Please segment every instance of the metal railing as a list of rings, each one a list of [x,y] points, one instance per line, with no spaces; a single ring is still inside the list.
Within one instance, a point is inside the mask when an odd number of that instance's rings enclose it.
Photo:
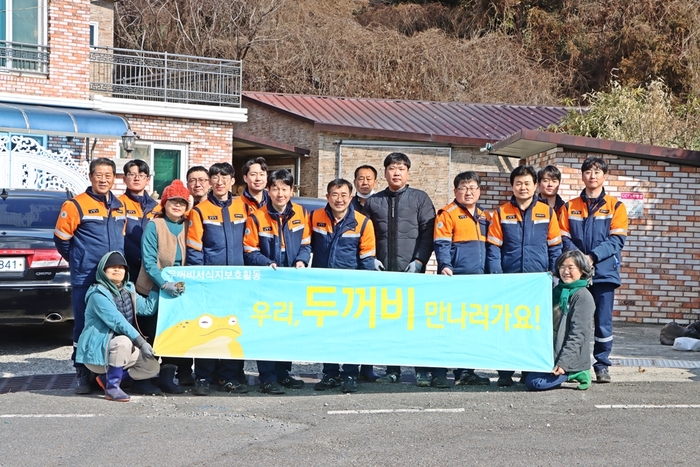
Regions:
[[[4,41],[0,41],[0,68],[14,70],[48,74],[49,54],[49,47],[44,45]]]
[[[242,74],[241,61],[214,59],[202,57],[134,50],[103,47],[92,47],[90,53],[90,90],[95,92],[113,97],[139,100],[241,107],[241,82]]]

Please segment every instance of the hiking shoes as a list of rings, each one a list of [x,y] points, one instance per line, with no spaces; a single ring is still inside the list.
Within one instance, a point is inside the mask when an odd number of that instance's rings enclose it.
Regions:
[[[299,379],[296,379],[290,376],[283,379],[278,381],[278,384],[286,388],[291,389],[300,389],[305,386],[305,382]]]
[[[192,394],[200,396],[205,396],[209,395],[210,391],[209,384],[205,379],[199,379],[195,381],[195,385],[192,391]]]
[[[439,376],[434,378],[433,378],[430,385],[433,387],[442,389],[451,387],[450,381],[448,380],[446,376]]]
[[[386,384],[399,383],[401,378],[399,374],[395,373],[387,373],[386,375],[381,377],[376,380],[376,383]]]
[[[341,386],[340,378],[337,376],[332,377],[324,374],[322,379],[314,385],[314,390],[318,391],[329,390],[333,388]]]
[[[347,376],[343,379],[341,391],[344,393],[353,393],[358,391],[357,377]]]
[[[473,372],[468,372],[464,371],[458,380],[455,381],[455,385],[490,385],[490,378],[482,377]]]
[[[249,387],[246,385],[239,382],[240,381],[232,380],[233,381],[219,380],[219,391],[224,392],[228,392],[238,394],[244,394],[249,391]]]
[[[611,378],[608,370],[607,367],[604,367],[600,369],[595,371],[596,377],[596,382],[599,383],[611,383]]]
[[[417,373],[416,376],[416,385],[419,387],[430,387],[431,385],[431,379],[427,374],[423,373]]]
[[[260,387],[260,391],[265,394],[273,394],[275,395],[280,394],[284,394],[285,392],[284,388],[275,382],[269,382],[265,383],[261,383]]]

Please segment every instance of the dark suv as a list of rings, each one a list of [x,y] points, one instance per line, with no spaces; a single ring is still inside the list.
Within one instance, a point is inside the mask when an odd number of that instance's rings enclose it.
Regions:
[[[0,324],[39,324],[45,322],[61,322],[73,318],[71,300],[71,291],[69,267],[55,248],[53,240],[53,232],[63,203],[72,197],[72,193],[63,191],[46,191],[15,189],[1,189],[0,194]]]

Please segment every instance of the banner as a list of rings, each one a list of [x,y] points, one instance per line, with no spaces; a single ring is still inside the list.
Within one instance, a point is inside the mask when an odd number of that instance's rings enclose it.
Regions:
[[[162,272],[167,281],[185,282],[185,293],[175,299],[161,292],[155,349],[158,355],[234,359],[368,364],[537,371],[550,372],[553,368],[551,276],[545,273],[455,276],[329,269],[304,269],[259,267],[190,266],[167,268]]]

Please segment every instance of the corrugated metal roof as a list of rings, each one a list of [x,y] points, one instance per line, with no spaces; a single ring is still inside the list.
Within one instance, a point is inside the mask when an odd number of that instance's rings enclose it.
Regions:
[[[244,99],[306,121],[322,131],[338,131],[346,133],[371,135],[422,141],[430,141],[461,144],[479,144],[498,141],[522,129],[540,129],[556,123],[568,112],[569,108],[552,106],[530,106],[499,104],[484,104],[360,98],[326,97],[320,96],[258,92],[243,92]]]

